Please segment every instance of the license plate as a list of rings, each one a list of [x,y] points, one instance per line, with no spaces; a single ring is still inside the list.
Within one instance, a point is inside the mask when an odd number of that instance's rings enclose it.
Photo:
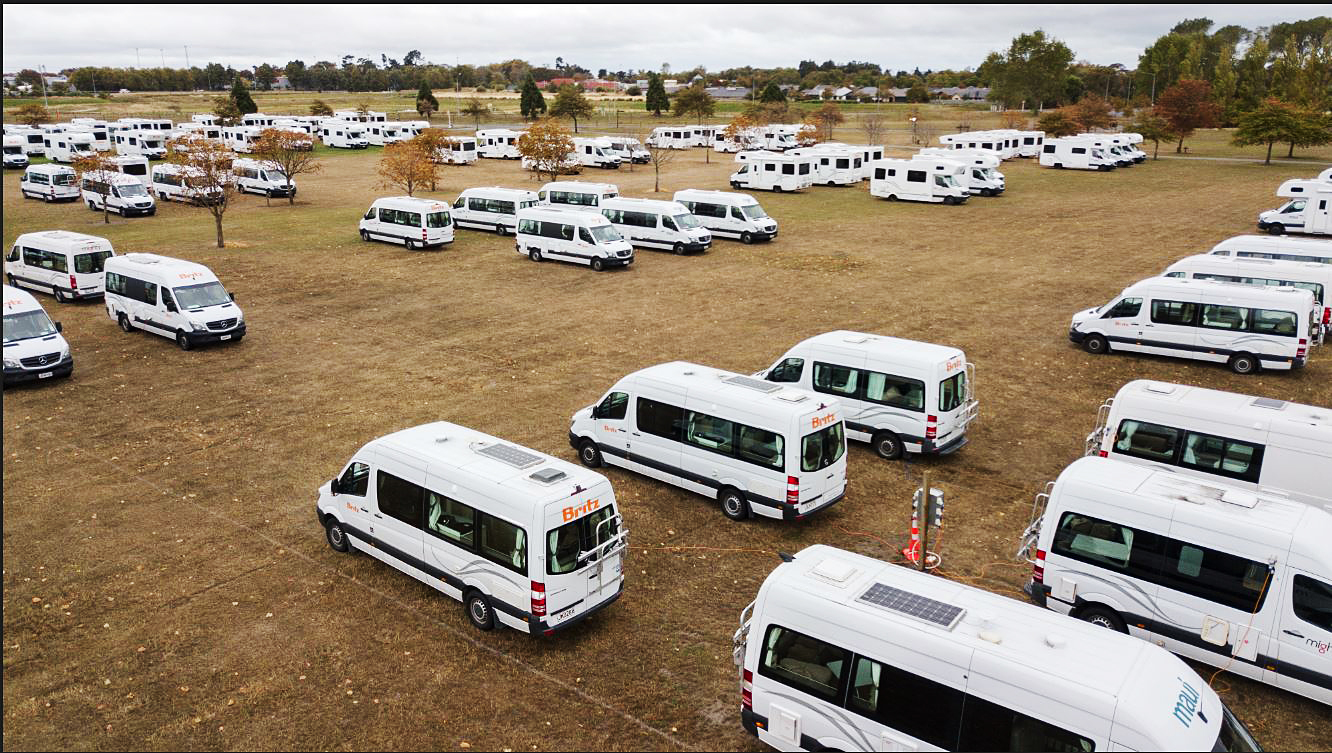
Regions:
[[[38,374],[39,379],[49,378],[49,377],[53,376],[54,372],[43,372]]]
[[[573,616],[576,607],[571,607],[561,612],[556,614],[551,621],[552,623],[561,622],[568,619]]]
[[[227,340],[231,339],[232,335],[228,334],[229,335],[221,335],[219,339],[224,341]]]

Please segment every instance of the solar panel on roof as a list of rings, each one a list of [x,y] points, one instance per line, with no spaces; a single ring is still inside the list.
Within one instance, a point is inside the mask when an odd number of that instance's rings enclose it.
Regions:
[[[1285,406],[1287,402],[1268,398],[1259,397],[1254,399],[1251,404],[1256,407],[1260,407],[1277,410],[1282,410]]]
[[[543,462],[543,457],[511,445],[499,443],[485,446],[476,450],[478,453],[507,464],[519,469],[523,469]]]
[[[961,608],[880,583],[875,583],[863,594],[859,597],[859,601],[890,611],[915,618],[928,623],[940,626],[950,631],[959,621],[965,610]]]
[[[783,389],[780,385],[765,381],[743,376],[733,376],[723,380],[728,383],[766,393],[771,393]]]

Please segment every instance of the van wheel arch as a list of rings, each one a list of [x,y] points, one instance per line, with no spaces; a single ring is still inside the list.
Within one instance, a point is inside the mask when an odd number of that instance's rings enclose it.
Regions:
[[[1094,355],[1099,355],[1109,353],[1111,349],[1108,340],[1102,335],[1095,333],[1087,335],[1083,342],[1083,347],[1085,351]]]
[[[579,458],[583,465],[590,468],[600,468],[604,463],[602,454],[596,442],[589,438],[584,438],[578,443]]]
[[[753,243],[753,235],[749,231],[745,231],[741,233],[740,238],[741,242],[746,245],[749,245]]]
[[[191,350],[193,346],[184,330],[177,330],[176,337],[176,343],[181,350],[186,351]]]
[[[743,492],[731,486],[726,486],[719,489],[718,500],[724,515],[731,520],[742,521],[750,517],[750,506]]]
[[[324,524],[326,532],[326,539],[332,549],[341,553],[348,553],[352,551],[349,539],[340,521],[333,514],[329,514],[324,517]]]
[[[474,626],[483,631],[491,631],[495,625],[494,609],[488,596],[476,587],[470,587],[464,590],[463,597],[464,606],[468,619]]]
[[[604,271],[606,268],[604,261],[600,257],[596,257],[591,260],[590,265],[593,270],[599,272]]]
[[[1115,609],[1097,604],[1089,604],[1078,609],[1075,615],[1079,619],[1094,625],[1114,630],[1128,635],[1127,624]]]
[[[1228,364],[1231,370],[1236,374],[1247,375],[1256,373],[1261,370],[1260,360],[1254,355],[1250,353],[1245,352],[1233,355],[1229,360]]]

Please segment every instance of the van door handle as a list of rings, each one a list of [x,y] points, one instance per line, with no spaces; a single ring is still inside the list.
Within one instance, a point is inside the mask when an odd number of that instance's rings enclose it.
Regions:
[[[382,519],[382,515],[378,513],[376,513],[375,512],[374,517]]]
[[[1292,630],[1283,630],[1283,633],[1302,640],[1306,638],[1300,633]]]
[[[631,432],[631,435],[635,437],[637,437],[642,436],[637,432]]]

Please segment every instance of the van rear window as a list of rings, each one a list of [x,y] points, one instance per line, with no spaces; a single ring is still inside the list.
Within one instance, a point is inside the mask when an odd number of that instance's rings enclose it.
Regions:
[[[75,256],[75,272],[79,274],[86,274],[103,273],[105,260],[114,254],[110,251],[100,251],[98,252],[80,254]]]

